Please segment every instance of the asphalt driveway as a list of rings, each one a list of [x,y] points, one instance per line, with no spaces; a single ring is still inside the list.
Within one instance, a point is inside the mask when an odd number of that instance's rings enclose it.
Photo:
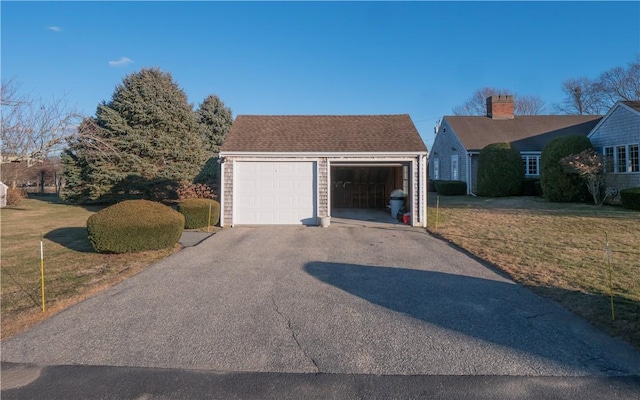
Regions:
[[[46,365],[93,365],[241,371],[422,375],[511,375],[544,376],[623,375],[640,373],[640,353],[599,331],[551,301],[540,298],[455,249],[418,229],[391,226],[361,227],[333,225],[327,229],[312,227],[241,227],[225,229],[194,247],[187,248],[120,284],[65,311],[18,336],[2,343],[2,361]]]

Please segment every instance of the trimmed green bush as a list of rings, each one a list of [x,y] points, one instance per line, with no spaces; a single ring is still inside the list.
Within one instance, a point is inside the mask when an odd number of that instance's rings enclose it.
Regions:
[[[586,186],[583,179],[576,174],[567,174],[560,163],[560,159],[573,154],[577,154],[592,147],[590,140],[584,136],[571,135],[557,138],[548,143],[542,151],[540,164],[541,172],[540,178],[541,185],[545,198],[554,202],[569,202],[576,201],[588,194]]]
[[[208,199],[190,199],[182,201],[178,205],[178,211],[185,217],[185,229],[195,229],[204,227],[217,225],[220,217],[220,203],[214,200]],[[209,211],[211,208],[211,218],[209,223]]]
[[[445,195],[465,195],[467,191],[467,187],[466,182],[462,181],[455,181],[439,180],[435,182],[435,187],[438,194]]]
[[[87,221],[87,227],[89,239],[96,251],[102,253],[126,253],[160,249],[172,247],[180,238],[184,228],[184,218],[182,214],[163,204],[146,200],[127,200],[108,207],[89,217]]]
[[[621,202],[623,207],[630,209],[636,210],[640,210],[640,187],[634,187],[632,188],[628,188],[620,191]]]
[[[519,152],[508,143],[495,143],[485,146],[480,152],[478,162],[477,185],[477,194],[481,196],[494,197],[501,197],[518,195],[522,193],[522,182],[524,178],[524,168],[522,158]]]

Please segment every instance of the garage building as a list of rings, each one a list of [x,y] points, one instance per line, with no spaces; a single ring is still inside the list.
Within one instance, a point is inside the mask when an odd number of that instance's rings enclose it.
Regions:
[[[273,224],[318,225],[319,217],[330,216],[334,208],[387,208],[392,190],[401,189],[407,193],[407,208],[411,214],[410,223],[414,226],[424,226],[426,215],[426,163],[427,149],[408,114],[396,115],[307,115],[275,116],[239,115],[234,122],[220,151],[222,181],[221,190],[221,226]]]

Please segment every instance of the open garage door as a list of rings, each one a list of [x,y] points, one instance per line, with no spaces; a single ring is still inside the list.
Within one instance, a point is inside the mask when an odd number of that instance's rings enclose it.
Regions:
[[[234,224],[298,224],[313,225],[317,224],[316,196],[317,190],[317,182],[315,162],[252,162],[244,161],[235,163],[234,194]]]
[[[388,207],[391,192],[396,189],[403,189],[408,192],[408,166],[392,165],[387,166],[381,165],[372,166],[360,165],[340,165],[331,167],[331,203],[332,209],[347,208],[384,209]]]

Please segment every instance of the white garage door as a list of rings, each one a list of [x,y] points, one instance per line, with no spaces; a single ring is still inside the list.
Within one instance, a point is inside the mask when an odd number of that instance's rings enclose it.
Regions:
[[[237,162],[234,167],[236,171],[234,179],[234,224],[304,224],[313,225],[317,224],[316,203],[316,185],[315,162]]]

